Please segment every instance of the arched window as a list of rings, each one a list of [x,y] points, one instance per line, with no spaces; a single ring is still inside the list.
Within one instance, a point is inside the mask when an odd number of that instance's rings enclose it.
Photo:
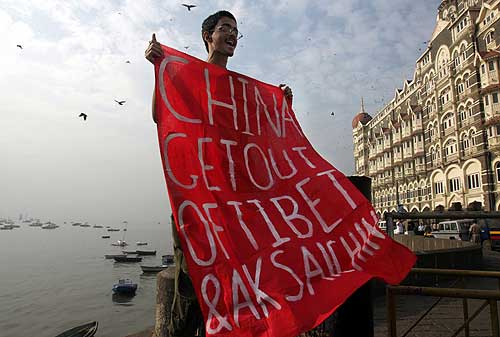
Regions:
[[[495,165],[495,170],[497,181],[498,182],[500,183],[500,162],[497,162]]]

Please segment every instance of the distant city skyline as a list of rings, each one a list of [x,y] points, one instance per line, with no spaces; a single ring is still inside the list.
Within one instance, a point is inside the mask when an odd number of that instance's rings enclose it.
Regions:
[[[0,44],[4,47],[0,57],[0,105],[0,159],[0,217],[17,218],[20,213],[49,221],[86,221],[90,223],[151,222],[168,222],[170,210],[160,159],[155,126],[151,118],[151,97],[153,86],[153,67],[144,58],[144,51],[154,31],[159,42],[205,60],[206,54],[200,35],[201,21],[219,9],[227,9],[237,17],[239,29],[243,35],[227,68],[269,83],[287,83],[294,91],[293,108],[304,131],[316,150],[346,175],[354,174],[350,121],[360,109],[360,98],[364,96],[366,110],[373,115],[414,72],[416,59],[423,53],[423,41],[430,39],[440,1],[381,0],[311,1],[205,1],[188,12],[178,1],[104,1],[85,0],[74,3],[63,1],[23,1],[3,0],[0,10]],[[121,106],[115,101],[127,101]],[[88,115],[84,122],[81,113]]]

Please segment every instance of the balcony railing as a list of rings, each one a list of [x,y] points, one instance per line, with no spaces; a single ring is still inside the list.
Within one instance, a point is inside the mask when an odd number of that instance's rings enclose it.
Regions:
[[[489,147],[496,147],[500,145],[500,136],[495,136],[497,137],[489,137],[488,139],[488,143]]]
[[[393,143],[397,143],[401,141],[401,134],[398,132],[397,132],[393,134]]]
[[[425,172],[426,169],[425,164],[417,164],[416,167],[416,172],[419,173]]]
[[[447,155],[446,157],[446,161],[447,163],[451,163],[457,161],[458,159],[458,153],[454,153],[454,154]]]
[[[413,121],[413,125],[414,129],[421,130],[423,127],[422,119],[416,119],[414,120]]]
[[[403,159],[402,158],[401,152],[394,154],[394,163],[399,162]]]

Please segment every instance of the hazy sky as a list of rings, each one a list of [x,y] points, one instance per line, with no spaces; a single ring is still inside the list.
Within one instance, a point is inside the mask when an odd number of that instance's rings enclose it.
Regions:
[[[433,31],[439,0],[375,0],[201,1],[190,13],[176,0],[153,1],[51,0],[0,0],[0,216],[16,218],[21,213],[52,221],[80,220],[111,225],[126,220],[136,223],[158,221],[166,222],[170,213],[155,127],[151,117],[151,95],[153,87],[153,67],[143,56],[153,31],[161,43],[174,47],[202,59],[207,58],[200,35],[202,19],[220,9],[227,9],[237,17],[239,30],[244,34],[227,68],[269,83],[287,83],[294,91],[294,110],[313,147],[346,175],[353,174],[351,119],[360,109],[360,97],[364,95],[367,111],[373,114],[392,98],[396,87],[401,87],[404,79],[412,77],[416,61]],[[77,116],[83,111],[89,115],[85,123]],[[119,106],[114,100],[127,100],[125,105]]]

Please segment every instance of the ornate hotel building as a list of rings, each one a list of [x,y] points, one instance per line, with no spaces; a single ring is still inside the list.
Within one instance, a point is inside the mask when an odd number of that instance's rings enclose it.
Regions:
[[[355,165],[356,174],[372,177],[372,202],[380,216],[387,211],[395,211],[400,204],[408,211],[428,211],[440,206],[448,208],[455,202],[460,202],[464,207],[475,201],[480,201],[485,210],[500,210],[500,23],[500,1],[456,0],[444,0],[439,7],[435,29],[425,51],[417,61],[413,79],[405,81],[402,88],[395,91],[394,98],[372,117],[362,108],[352,121]]]

